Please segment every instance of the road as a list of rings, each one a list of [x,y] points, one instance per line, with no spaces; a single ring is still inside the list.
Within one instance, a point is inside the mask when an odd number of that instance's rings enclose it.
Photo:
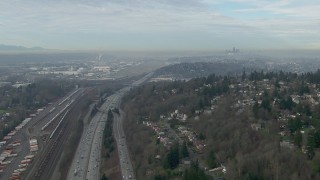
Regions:
[[[120,165],[122,177],[124,179],[134,179],[134,175],[133,168],[128,150],[128,149],[124,132],[122,126],[122,117],[120,116],[115,116],[114,127],[113,125],[114,132],[114,136],[116,140],[117,144],[119,157],[120,161]]]
[[[119,104],[124,93],[124,91],[118,91],[118,92],[107,98],[104,104],[99,108],[102,110],[97,112],[88,125],[85,125],[83,133],[71,166],[68,175],[68,179],[77,180],[89,179],[88,180],[100,179],[100,164],[103,132],[107,119],[107,114],[108,110],[114,107]]]
[[[86,166],[89,161],[90,153],[92,144],[93,134],[94,127],[96,122],[100,120],[101,116],[102,115],[98,116],[96,115],[91,121],[90,125],[85,125],[83,133],[81,137],[81,139],[75,155],[74,158],[73,162],[71,166],[72,168],[70,169],[74,170],[74,174],[78,176],[74,176],[69,177],[70,171],[67,179],[84,179],[86,175],[87,170]],[[76,162],[75,160],[76,158]]]
[[[154,73],[150,73],[145,76],[137,81],[133,82],[132,85],[121,89],[114,94],[108,97],[102,105],[100,109],[92,119],[89,124],[85,125],[83,133],[75,155],[68,173],[67,180],[96,180],[100,179],[100,169],[101,153],[103,132],[107,119],[107,114],[108,110],[116,107],[119,108],[122,97],[128,92],[129,92],[132,87],[137,86],[149,79]],[[121,172],[123,179],[134,179],[133,169],[128,150],[122,126],[122,120],[121,116],[115,116],[113,127],[114,134],[119,153]]]

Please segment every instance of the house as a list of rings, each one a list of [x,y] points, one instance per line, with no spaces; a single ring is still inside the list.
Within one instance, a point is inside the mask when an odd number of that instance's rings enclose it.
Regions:
[[[183,116],[182,120],[185,121],[187,120],[188,116],[185,114],[183,114]]]
[[[158,133],[159,137],[164,137],[165,135],[165,133],[164,132],[160,132]]]
[[[200,150],[204,150],[202,149],[206,146],[205,145],[202,141],[195,139],[197,140],[193,140],[195,141],[193,142],[197,149]]]
[[[301,103],[300,102],[300,96],[296,95],[292,95],[291,97],[293,102],[297,104]]]
[[[190,165],[191,163],[191,161],[189,160],[183,160],[182,163],[186,165]]]
[[[226,167],[222,165],[221,166],[213,169],[209,170],[209,172],[221,172],[226,173],[227,171]]]
[[[251,126],[252,129],[257,131],[261,129],[262,127],[261,123],[252,123]]]
[[[197,115],[201,115],[199,114],[203,111],[201,110],[195,110],[195,114]]]
[[[166,137],[161,137],[160,140],[161,143],[165,145],[163,146],[167,146],[169,143],[169,139]]]
[[[283,147],[293,149],[294,145],[288,141],[281,141],[280,143],[280,147]]]
[[[210,110],[204,110],[204,114],[209,115],[213,114],[212,113],[212,111]]]

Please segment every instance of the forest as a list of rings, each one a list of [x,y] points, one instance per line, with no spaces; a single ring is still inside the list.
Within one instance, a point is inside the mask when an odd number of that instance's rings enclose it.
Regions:
[[[201,167],[205,167],[210,169],[224,165],[228,172],[217,177],[225,179],[316,179],[320,178],[320,159],[319,152],[320,142],[319,127],[320,123],[319,88],[320,71],[304,74],[299,74],[283,72],[258,72],[254,71],[249,73],[244,72],[239,76],[223,76],[211,75],[207,77],[192,79],[188,81],[181,81],[150,83],[132,90],[124,99],[122,107],[126,113],[125,131],[128,137],[129,149],[134,156],[133,161],[137,177],[146,177],[150,179],[187,179],[191,177],[195,179],[205,179],[205,177],[216,177],[218,176]],[[183,168],[183,161],[179,160],[176,146],[169,149],[165,148],[156,142],[157,135],[151,130],[142,125],[144,121],[159,122],[160,116],[167,115],[176,109],[188,115],[186,123],[177,121],[178,125],[183,125],[194,129],[205,137],[206,148],[200,153],[194,151],[191,165]],[[154,158],[157,154],[166,158],[158,159]],[[192,145],[187,143],[190,151]]]

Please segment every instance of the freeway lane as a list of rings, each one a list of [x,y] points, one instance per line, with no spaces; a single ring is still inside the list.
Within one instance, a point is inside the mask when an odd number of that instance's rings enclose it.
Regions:
[[[70,169],[68,174],[68,178],[66,179],[85,179],[87,172],[87,165],[90,160],[90,158],[89,160],[92,143],[93,135],[93,130],[96,122],[101,118],[101,114],[94,116],[89,125],[84,126],[84,130],[79,144]]]
[[[122,117],[120,116],[115,116],[114,127],[114,134],[117,144],[119,157],[120,161],[120,166],[123,180],[124,179],[135,179],[134,176],[133,167],[130,158],[128,150],[126,143],[125,135],[122,126]]]
[[[83,133],[75,155],[71,166],[68,175],[68,179],[78,180],[89,179],[99,179],[100,164],[102,141],[103,130],[107,119],[107,113],[103,111],[98,111],[96,115],[92,119],[88,125],[85,125]],[[114,95],[109,97],[106,101],[100,108],[108,110],[115,100]]]
[[[132,86],[137,86],[149,79],[153,73],[146,74],[147,75],[135,82],[130,86],[124,88],[118,91],[114,94],[108,97],[100,108],[100,109],[92,119],[89,124],[85,124],[83,133],[79,144],[68,173],[67,180],[96,180],[100,179],[100,169],[101,153],[103,132],[107,119],[107,114],[108,110],[117,107],[118,109],[123,96],[128,92],[129,92]],[[134,179],[133,169],[125,139],[123,130],[122,125],[122,120],[121,116],[115,116],[113,123],[113,127],[114,135],[118,149],[120,162],[121,171],[123,179]]]

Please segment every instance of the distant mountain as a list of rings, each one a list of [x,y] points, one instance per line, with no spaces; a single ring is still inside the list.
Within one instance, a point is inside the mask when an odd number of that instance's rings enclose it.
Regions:
[[[33,47],[29,48],[22,46],[8,45],[0,44],[0,51],[30,51],[28,50],[35,51],[44,50],[44,48],[40,47]]]

